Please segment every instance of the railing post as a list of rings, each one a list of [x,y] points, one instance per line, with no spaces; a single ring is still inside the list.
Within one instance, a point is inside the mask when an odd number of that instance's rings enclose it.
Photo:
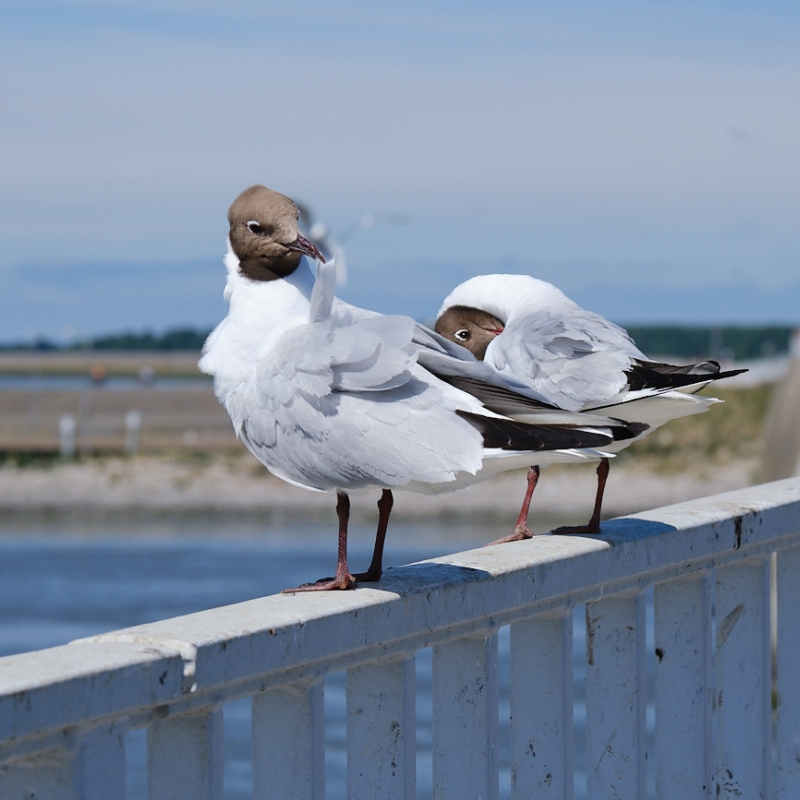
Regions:
[[[415,726],[415,662],[413,656],[351,668],[347,674],[347,779],[349,800],[412,800],[416,799]]]
[[[484,637],[465,637],[434,646],[432,664],[432,691],[433,709],[432,728],[433,800],[497,800],[499,787],[497,740],[498,732],[497,634]]]
[[[712,688],[713,684],[711,636],[711,602],[713,588],[710,574],[702,573],[656,585],[654,592],[655,630],[655,714],[656,791],[659,800],[678,800],[710,798],[712,794],[713,772]]]
[[[223,800],[223,716],[221,708],[208,708],[197,712],[180,715],[153,723],[148,729],[147,749],[148,783],[148,800]]]
[[[124,800],[126,794],[125,723],[113,723],[92,728],[77,735],[72,747],[41,752],[0,769],[0,798],[33,798],[45,800]]]
[[[771,725],[770,690],[769,559],[760,558],[729,564],[716,569],[715,617],[716,621],[716,681],[715,694],[717,721],[715,796],[721,800],[737,798],[770,798],[771,768],[770,729]]]
[[[252,704],[253,777],[253,795],[255,800],[324,800],[324,684],[319,682],[314,684],[297,684],[269,690],[255,695]]]
[[[511,625],[510,703],[511,707],[511,775],[513,800],[571,800],[574,794],[573,681],[572,611],[563,610],[557,614],[525,620]]]
[[[777,551],[777,587],[778,609],[777,662],[777,777],[776,800],[793,800],[800,796],[800,680],[797,672],[800,661],[800,605],[797,601],[798,577],[800,573],[800,546]]]
[[[646,694],[645,645],[645,602],[643,593],[612,596],[586,605],[587,674],[586,695],[587,717],[587,785],[589,800],[607,800],[610,796],[621,800],[638,800],[646,795]]]

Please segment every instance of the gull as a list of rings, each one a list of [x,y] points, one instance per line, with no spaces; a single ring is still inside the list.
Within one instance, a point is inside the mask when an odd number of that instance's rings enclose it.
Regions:
[[[425,493],[456,489],[540,459],[545,462],[593,461],[604,455],[595,448],[638,433],[639,427],[598,415],[578,415],[552,407],[527,390],[520,393],[469,352],[406,317],[383,315],[348,305],[335,297],[335,261],[324,262],[319,250],[299,233],[297,207],[290,199],[259,184],[243,191],[230,207],[225,297],[230,312],[208,337],[198,366],[214,378],[215,394],[227,410],[237,435],[253,455],[277,477],[308,490],[336,492],[339,527],[339,550],[335,577],[286,591],[346,589],[381,576],[383,545],[396,487]],[[365,487],[381,488],[378,528],[372,562],[366,574],[350,574],[346,550],[350,490]],[[513,409],[517,418],[512,418],[496,408]]]
[[[461,345],[511,383],[522,383],[544,400],[571,412],[609,415],[617,419],[644,424],[637,436],[617,440],[598,449],[609,455],[617,452],[672,419],[705,411],[719,399],[695,395],[710,382],[740,374],[744,369],[722,372],[717,361],[708,361],[682,366],[659,363],[648,359],[636,346],[626,331],[597,314],[583,309],[550,283],[525,275],[492,274],[475,277],[459,285],[443,300],[434,331]],[[603,495],[609,471],[608,458],[602,458],[597,468],[598,482],[593,513],[587,525],[558,528],[557,533],[599,533]],[[527,526],[528,506],[539,476],[538,466],[529,468],[528,487],[516,527],[509,538],[528,538],[531,534]]]

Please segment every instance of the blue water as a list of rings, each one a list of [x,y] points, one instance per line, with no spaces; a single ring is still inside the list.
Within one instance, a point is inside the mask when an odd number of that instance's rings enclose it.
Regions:
[[[314,521],[264,525],[255,519],[130,517],[111,521],[25,520],[0,521],[0,656],[64,644],[73,639],[263,596],[333,572],[336,541],[334,525]],[[390,528],[384,565],[396,565],[474,547],[503,533],[478,526],[411,525],[399,523]],[[325,681],[327,799],[346,798],[345,673],[330,675]],[[225,705],[226,798],[237,800],[251,797],[249,700],[231,702]],[[424,650],[417,654],[417,781],[419,798],[431,797],[431,650]],[[584,645],[583,608],[578,608],[575,617],[576,797],[584,796]],[[510,796],[509,743],[509,630],[502,629],[499,636],[501,798]],[[133,731],[128,738],[129,800],[146,800],[145,731]],[[367,568],[374,528],[354,524],[351,533],[350,561],[355,570]]]

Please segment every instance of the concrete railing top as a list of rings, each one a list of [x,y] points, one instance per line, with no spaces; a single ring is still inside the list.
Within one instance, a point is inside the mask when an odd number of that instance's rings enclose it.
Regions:
[[[164,706],[185,709],[216,703],[282,683],[314,680],[324,673],[415,650],[457,636],[485,632],[535,612],[540,613],[665,580],[772,549],[775,540],[800,539],[800,478],[794,478],[604,522],[602,537],[540,536],[528,541],[486,547],[389,570],[377,587],[339,593],[276,595],[105,634],[59,647],[0,659],[0,755],[26,738],[94,720],[124,715],[134,723],[146,724]]]

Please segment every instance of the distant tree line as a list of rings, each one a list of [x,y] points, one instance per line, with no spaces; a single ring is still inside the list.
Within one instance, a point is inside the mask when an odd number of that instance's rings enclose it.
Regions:
[[[154,351],[199,351],[210,332],[209,330],[200,331],[188,328],[180,328],[158,335],[148,332],[140,334],[126,333],[104,336],[90,340],[89,349],[100,350]],[[81,345],[77,345],[72,349],[80,349]]]
[[[793,327],[788,326],[739,327],[685,326],[649,326],[631,325],[627,330],[641,350],[648,355],[668,355],[689,358],[716,358],[744,360],[770,356],[787,352]]]
[[[787,352],[792,326],[733,327],[693,326],[656,326],[634,325],[626,328],[644,354],[652,356],[664,355],[691,359],[695,358],[752,359]],[[123,333],[98,337],[65,346],[58,345],[48,340],[39,340],[33,343],[0,345],[0,350],[23,350],[46,351],[62,350],[169,351],[199,351],[210,331],[181,328],[158,334],[150,333]]]
[[[97,350],[106,351],[199,351],[211,330],[199,330],[188,328],[181,328],[168,331],[162,334],[155,334],[151,332],[139,333],[126,332],[87,339],[65,345],[60,345],[46,339],[38,339],[32,343],[17,343],[0,345],[0,350],[55,351]]]

